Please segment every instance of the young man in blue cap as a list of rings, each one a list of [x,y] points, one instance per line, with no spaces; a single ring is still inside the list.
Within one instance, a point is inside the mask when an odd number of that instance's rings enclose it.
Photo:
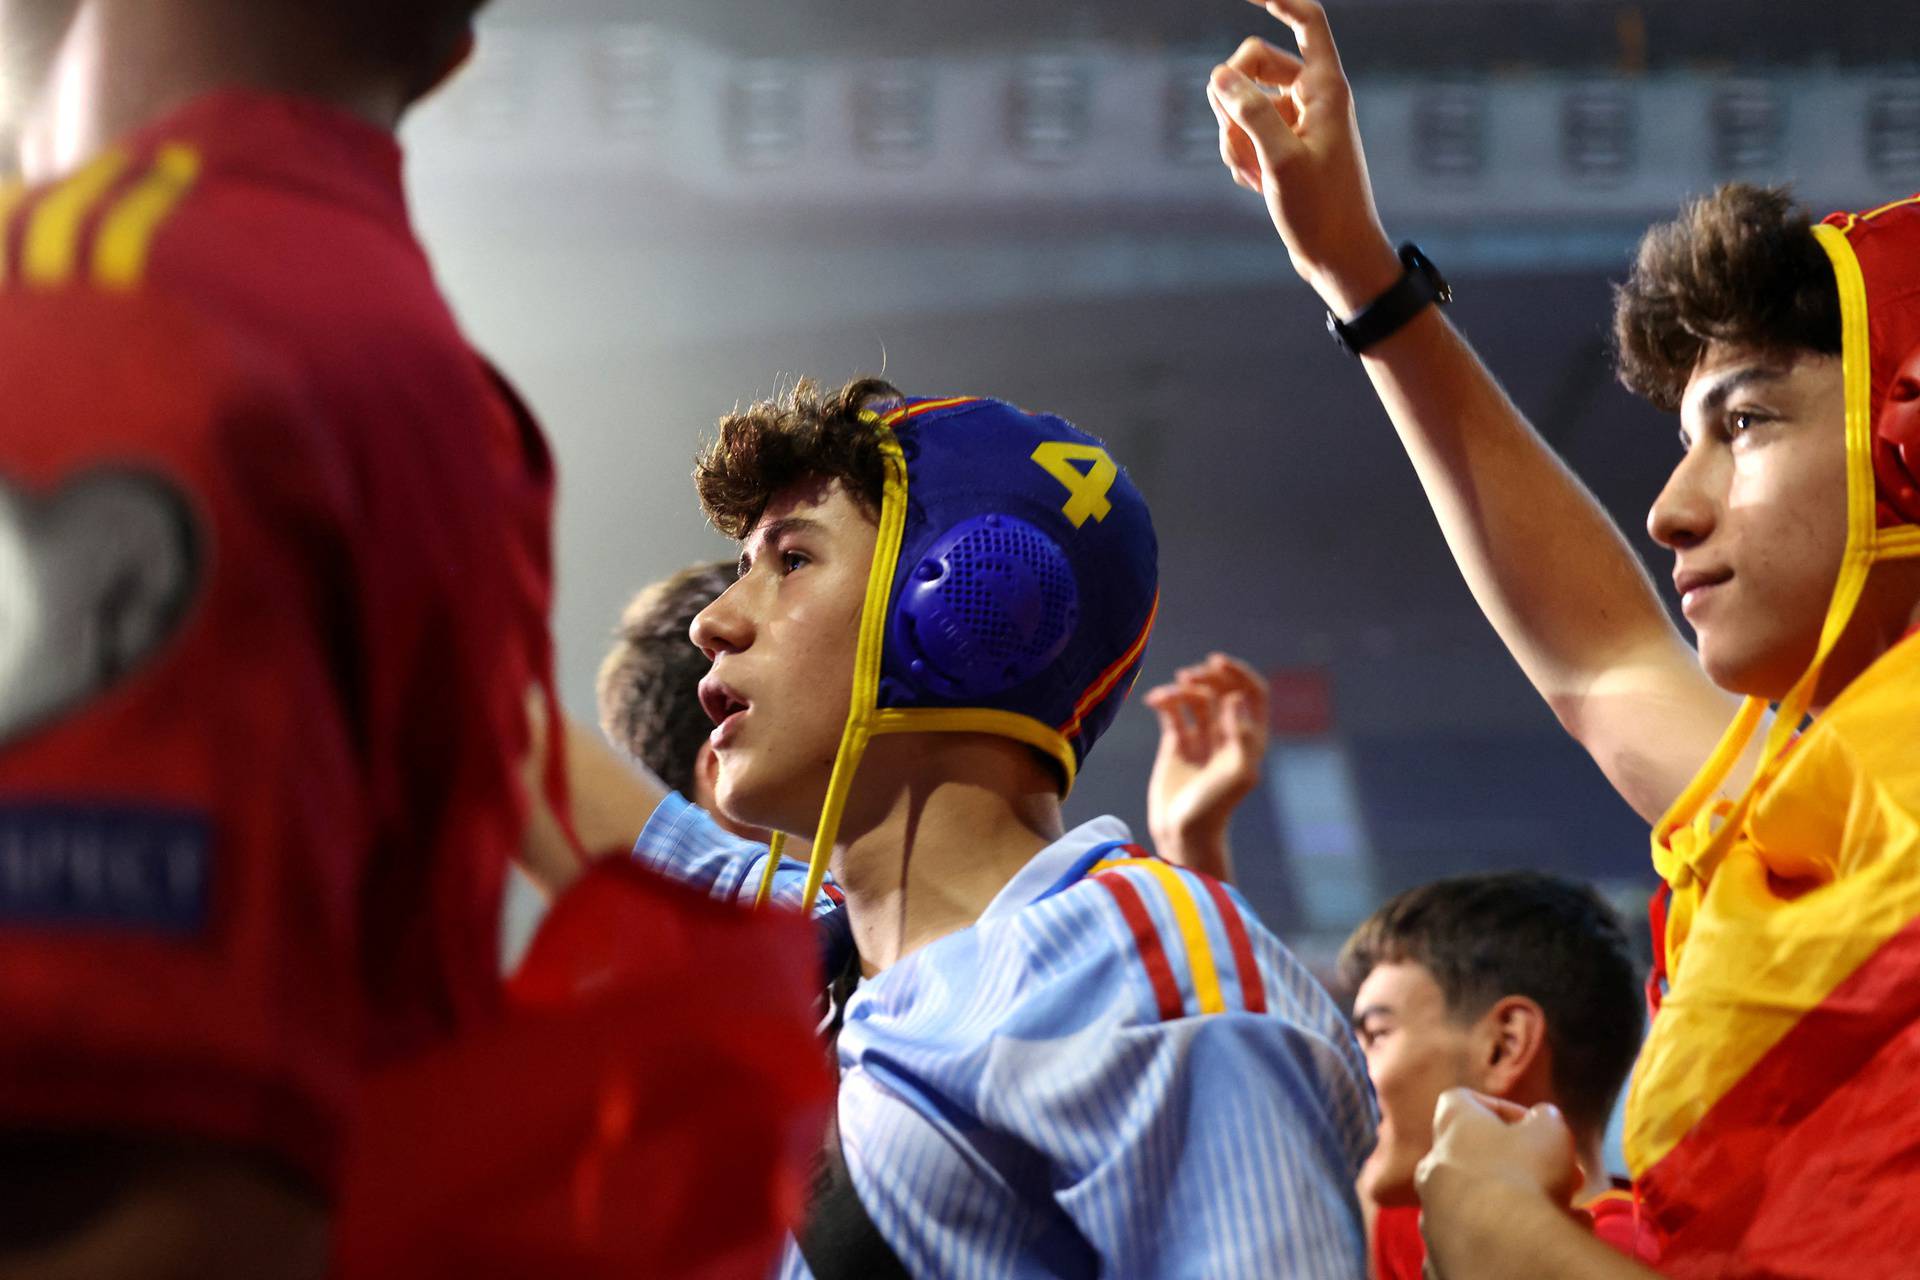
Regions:
[[[708,517],[742,545],[739,580],[695,621],[692,637],[714,660],[702,689],[720,762],[718,801],[731,817],[774,830],[812,829],[814,856],[798,895],[810,904],[830,865],[859,950],[835,987],[839,1114],[806,1226],[783,1264],[786,1276],[933,1274],[1352,1276],[1365,1273],[1364,1244],[1352,1182],[1373,1141],[1373,1109],[1362,1063],[1338,1008],[1229,887],[1142,854],[1113,817],[1064,830],[1059,803],[1136,678],[1157,603],[1156,543],[1143,498],[1098,441],[1063,421],[984,399],[914,400],[870,379],[826,395],[810,384],[726,418],[696,473]],[[677,796],[662,799],[635,853],[670,874],[699,876],[724,897],[752,891],[746,871],[767,866],[765,847],[734,839]]]

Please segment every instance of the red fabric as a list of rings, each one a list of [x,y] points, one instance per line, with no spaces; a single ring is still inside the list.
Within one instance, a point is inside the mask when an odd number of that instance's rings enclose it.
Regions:
[[[1651,1267],[1661,1262],[1660,1238],[1651,1223],[1637,1210],[1632,1196],[1617,1190],[1598,1197],[1578,1210],[1578,1216],[1590,1226],[1596,1238],[1628,1257]],[[1420,1229],[1420,1208],[1411,1206],[1379,1208],[1376,1213],[1373,1240],[1374,1280],[1422,1280],[1427,1250]]]
[[[1920,1123],[1912,1104],[1912,1083],[1920,1077],[1920,921],[1905,928],[1807,1015],[1637,1184],[1638,1195],[1667,1240],[1665,1275],[1681,1278],[1730,1275],[1838,1278],[1905,1274],[1920,1254],[1920,1219],[1912,1210],[1920,1195]]]
[[[1,245],[11,261],[0,303],[0,387],[9,421],[0,438],[0,485],[37,511],[53,512],[98,467],[133,467],[185,497],[199,527],[203,576],[180,631],[104,690],[23,731],[0,733],[0,814],[34,805],[169,811],[209,824],[211,892],[205,925],[188,935],[7,920],[0,942],[0,1123],[158,1128],[266,1149],[330,1188],[360,1070],[429,1048],[498,1012],[497,932],[503,871],[525,816],[515,770],[526,749],[525,695],[550,676],[550,461],[537,431],[460,335],[408,226],[391,137],[321,106],[259,96],[223,95],[201,101],[128,141],[131,182],[162,143],[187,143],[201,154],[201,175],[159,232],[144,281],[131,295],[44,289],[23,278],[24,226],[42,205],[29,197]],[[83,264],[102,218],[82,221]]]
[[[1245,925],[1223,885],[1211,878],[1202,876],[1201,880],[1218,911],[1228,936],[1245,1008],[1248,1013],[1265,1013],[1267,1009],[1263,982]]]
[[[1666,970],[1667,925],[1672,893],[1671,887],[1663,883],[1651,896],[1648,909],[1651,944],[1651,957],[1645,989],[1649,1021],[1658,1014],[1665,995],[1668,978]]]
[[[1889,432],[1891,417],[1883,413],[1889,392],[1903,362],[1920,348],[1920,196],[1864,213],[1833,213],[1824,221],[1845,231],[1864,275],[1869,313],[1871,412],[1877,433],[1873,445],[1873,463],[1878,484],[1878,516],[1881,526],[1920,522],[1920,495],[1914,487],[1920,482],[1920,448],[1899,438],[1899,431]]]
[[[818,954],[812,925],[792,912],[749,913],[685,891],[621,859],[596,868],[555,905],[514,984],[512,1010],[502,1025],[385,1074],[370,1089],[342,1217],[340,1274],[349,1279],[491,1275],[730,1277],[765,1274],[801,1205],[808,1162],[818,1151],[832,1090],[810,1011],[822,981],[816,965],[793,960]]]
[[[1631,1195],[1616,1192],[1601,1197],[1585,1206],[1582,1211],[1596,1237],[1626,1256],[1650,1267],[1662,1261],[1662,1249],[1659,1235]]]
[[[1416,1206],[1379,1208],[1374,1219],[1372,1250],[1375,1280],[1422,1280],[1427,1249],[1420,1228],[1420,1209]]]
[[[1184,1014],[1185,1003],[1152,919],[1137,890],[1122,874],[1108,872],[1094,877],[1093,882],[1102,886],[1111,894],[1127,922],[1138,953],[1155,995],[1158,1018],[1162,1020],[1177,1019]]]

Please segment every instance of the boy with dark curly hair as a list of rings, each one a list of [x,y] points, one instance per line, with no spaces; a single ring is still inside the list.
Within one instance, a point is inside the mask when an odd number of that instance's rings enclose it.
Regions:
[[[1144,500],[1101,442],[1060,419],[973,397],[920,400],[865,379],[828,394],[808,383],[727,417],[696,470],[701,500],[715,527],[741,542],[737,581],[693,622],[693,638],[714,664],[701,689],[719,762],[717,804],[734,819],[813,837],[811,862],[776,864],[765,847],[730,837],[680,796],[662,796],[634,851],[642,861],[730,898],[781,882],[807,907],[825,885],[842,895],[857,951],[835,985],[834,1042],[840,1081],[836,1131],[784,1274],[795,1277],[990,1274],[1354,1277],[1366,1264],[1352,1180],[1372,1141],[1372,1109],[1361,1062],[1335,1005],[1230,887],[1143,854],[1114,817],[1064,829],[1060,803],[1130,690],[1157,610],[1157,547]]]
[[[1252,38],[1210,80],[1224,159],[1238,182],[1262,193],[1296,268],[1327,302],[1335,329],[1373,378],[1475,596],[1529,678],[1626,799],[1653,825],[1653,860],[1667,887],[1656,901],[1655,1017],[1630,1090],[1625,1145],[1641,1213],[1663,1234],[1665,1275],[1904,1273],[1920,1240],[1910,1207],[1920,1190],[1920,1128],[1906,1099],[1920,1059],[1920,759],[1914,748],[1920,665],[1920,204],[1910,200],[1814,222],[1778,191],[1727,186],[1648,235],[1615,311],[1621,373],[1628,386],[1680,415],[1683,455],[1649,515],[1650,533],[1674,554],[1674,586],[1699,651],[1678,635],[1628,544],[1432,305],[1448,297],[1437,269],[1409,245],[1396,256],[1377,220],[1347,84],[1323,9],[1315,0],[1270,0],[1298,39],[1299,57]],[[1434,1260],[1444,1275],[1641,1275],[1576,1230],[1561,1210],[1574,1179],[1566,1128],[1555,1114],[1515,1114],[1449,1093],[1420,1185]]]

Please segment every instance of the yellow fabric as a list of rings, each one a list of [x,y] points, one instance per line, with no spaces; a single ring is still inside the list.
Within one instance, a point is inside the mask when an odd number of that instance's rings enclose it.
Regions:
[[[879,680],[893,579],[905,527],[908,483],[904,453],[892,431],[876,421],[881,435],[881,450],[886,472],[878,533],[859,630],[850,708],[810,855],[809,871],[802,894],[801,911],[810,912],[823,882],[851,786],[871,736],[877,708]]]
[[[35,285],[57,285],[69,282],[74,274],[83,222],[123,174],[129,161],[125,153],[115,148],[104,153],[71,178],[42,197],[31,214],[23,250],[23,277]]]
[[[770,834],[769,847],[769,856],[763,867],[763,872],[757,887],[753,905],[756,909],[762,907],[770,900],[775,878],[775,872],[784,855],[788,834],[780,830]]]
[[[1002,710],[982,708],[890,708],[878,710],[872,721],[869,732],[874,736],[897,733],[942,732],[977,732],[1015,739],[1041,750],[1063,767],[1064,773],[1063,794],[1071,791],[1076,775],[1077,763],[1073,749],[1062,733],[1030,717]]]
[[[1638,1177],[1667,1154],[1708,1111],[1796,1022],[1897,932],[1920,916],[1920,636],[1900,644],[1857,678],[1792,747],[1772,784],[1758,796],[1710,880],[1688,890],[1694,905],[1666,996],[1638,1062],[1629,1095],[1625,1141],[1629,1169]]]
[[[201,171],[201,158],[193,148],[176,144],[160,148],[153,168],[108,214],[101,229],[94,255],[93,273],[96,283],[113,290],[134,288],[143,277],[155,233],[191,188]]]
[[[1794,1023],[1896,931],[1920,915],[1920,843],[1913,828],[1920,811],[1920,644],[1905,642],[1858,678],[1796,743],[1826,660],[1845,630],[1875,561],[1920,554],[1920,538],[1910,526],[1877,530],[1871,435],[1870,331],[1866,288],[1857,258],[1841,229],[1822,225],[1813,231],[1833,265],[1840,295],[1847,465],[1848,542],[1813,662],[1779,706],[1751,783],[1736,802],[1721,798],[1726,777],[1766,718],[1764,704],[1749,698],[1710,759],[1654,829],[1653,861],[1671,890],[1665,951],[1669,989],[1635,1072],[1628,1103],[1626,1153],[1636,1177],[1664,1156]]]
[[[1127,858],[1102,861],[1089,870],[1089,876],[1116,869],[1138,869],[1153,875],[1160,882],[1172,908],[1190,966],[1200,1014],[1223,1013],[1225,1005],[1211,943],[1189,880],[1169,864],[1151,859]]]

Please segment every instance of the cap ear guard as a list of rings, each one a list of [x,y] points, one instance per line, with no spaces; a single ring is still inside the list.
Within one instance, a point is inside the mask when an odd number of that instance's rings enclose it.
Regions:
[[[1876,440],[1873,461],[1879,500],[1886,510],[1896,521],[1920,525],[1920,440],[1905,444],[1899,444],[1883,437]]]
[[[1884,524],[1890,520],[1920,525],[1920,379],[1920,347],[1913,349],[1902,362],[1901,371],[1886,392],[1874,430],[1873,467]]]
[[[966,519],[936,539],[911,570],[893,615],[893,642],[906,659],[906,677],[920,692],[942,700],[975,701],[990,699],[1042,673],[1065,649],[1079,623],[1079,595],[1070,560],[1054,539],[1032,523],[1012,515],[990,514]]]
[[[802,909],[811,907],[836,840],[855,772],[872,737],[906,733],[984,734],[1024,743],[1058,766],[1060,794],[1070,791],[1083,756],[1114,716],[1137,669],[1157,612],[1157,546],[1144,501],[1099,442],[1060,418],[1026,413],[1000,401],[956,397],[903,402],[886,412],[860,415],[876,431],[886,472],[867,596],[861,615],[849,714],[814,838]],[[769,857],[760,895],[765,896],[775,860]]]

